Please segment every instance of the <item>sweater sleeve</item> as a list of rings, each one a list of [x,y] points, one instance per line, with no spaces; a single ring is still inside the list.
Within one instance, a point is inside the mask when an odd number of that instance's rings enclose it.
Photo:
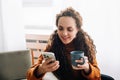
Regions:
[[[101,77],[100,73],[100,69],[98,67],[96,59],[94,59],[93,64],[89,63],[90,69],[90,70],[89,74],[87,74],[83,71],[82,70],[82,75],[88,79],[89,80],[101,80],[101,78],[99,77]]]
[[[43,58],[41,54],[38,59],[38,62],[30,68],[27,72],[27,80],[42,80],[42,78],[43,78],[45,74],[37,75],[36,72],[38,67],[42,62]],[[45,52],[48,51],[49,51],[50,47],[50,42],[49,42],[44,50]]]
[[[38,62],[30,68],[27,72],[27,80],[42,80],[42,79],[44,75],[45,74],[42,74],[38,76],[36,74],[37,69],[39,65],[40,64],[41,64],[43,59],[41,55],[40,55],[38,59]]]

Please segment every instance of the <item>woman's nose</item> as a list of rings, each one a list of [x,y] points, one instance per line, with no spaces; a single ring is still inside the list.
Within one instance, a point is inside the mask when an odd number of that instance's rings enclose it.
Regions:
[[[63,31],[63,35],[66,36],[68,34],[67,31]]]

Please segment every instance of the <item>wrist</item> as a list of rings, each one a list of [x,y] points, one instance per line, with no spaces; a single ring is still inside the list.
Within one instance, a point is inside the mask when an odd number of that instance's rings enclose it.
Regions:
[[[85,73],[89,73],[90,71],[90,65],[88,63],[86,67],[84,70]]]
[[[41,74],[47,73],[46,72],[42,66],[41,63],[38,67],[38,72],[36,73]]]
[[[39,64],[34,71],[34,74],[36,78],[40,78],[41,77],[45,75],[43,74],[45,74],[43,70],[40,66]]]

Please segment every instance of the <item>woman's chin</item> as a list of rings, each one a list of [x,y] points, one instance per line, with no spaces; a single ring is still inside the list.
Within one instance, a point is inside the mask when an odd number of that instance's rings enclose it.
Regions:
[[[71,43],[68,41],[62,41],[64,45],[65,43],[65,45]]]

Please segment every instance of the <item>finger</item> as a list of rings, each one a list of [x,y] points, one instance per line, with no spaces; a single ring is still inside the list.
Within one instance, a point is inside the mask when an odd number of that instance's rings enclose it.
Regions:
[[[78,70],[82,70],[83,68],[79,66],[75,67],[77,66],[73,66],[72,65],[73,69]]]
[[[79,59],[81,60],[75,60],[75,62],[80,63],[82,63],[84,60],[84,58]]]
[[[85,58],[83,59],[88,60],[88,57],[86,56],[83,57]]]
[[[55,62],[49,64],[48,68],[51,68],[57,65],[59,65],[59,61],[55,61]]]
[[[50,58],[48,59],[47,60],[46,58],[45,63],[48,64],[55,61],[54,59]]]
[[[83,65],[78,64],[77,67],[78,68],[79,68],[83,69]]]
[[[88,59],[88,57],[86,56],[84,56],[84,59]]]
[[[84,56],[85,62],[86,64],[88,61],[88,57],[86,56]]]
[[[61,65],[56,65],[52,67],[53,71],[57,70],[60,66]]]
[[[59,66],[59,61],[55,61],[55,63],[48,64],[50,65],[47,67],[47,71],[54,71],[58,69],[60,65]]]

